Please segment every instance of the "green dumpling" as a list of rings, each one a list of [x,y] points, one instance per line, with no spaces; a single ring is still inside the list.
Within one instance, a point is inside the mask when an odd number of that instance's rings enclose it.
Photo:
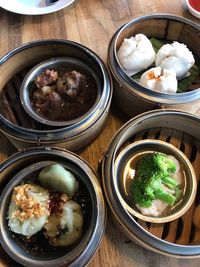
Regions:
[[[78,182],[73,174],[69,171],[59,164],[54,164],[44,168],[39,174],[38,178],[40,183],[45,187],[49,187],[55,190],[65,193],[70,197],[74,197],[73,196],[78,190],[79,186]]]

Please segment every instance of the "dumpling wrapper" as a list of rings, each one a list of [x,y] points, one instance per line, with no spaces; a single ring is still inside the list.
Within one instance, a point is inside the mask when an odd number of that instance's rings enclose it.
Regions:
[[[79,187],[79,186],[78,182],[73,174],[67,170],[62,166],[58,164],[54,164],[44,168],[39,174],[38,178],[40,183],[45,187],[49,187],[60,192],[66,193],[69,197],[73,197],[74,194],[78,191]]]
[[[47,190],[37,185],[33,184],[28,184],[29,189],[24,195],[21,193],[27,185],[25,184],[14,188],[17,189],[22,189],[22,191],[17,194],[15,190],[12,195],[11,201],[8,212],[8,225],[13,232],[29,237],[30,237],[40,231],[44,226],[48,219],[49,213],[48,208],[49,194]],[[27,207],[23,209],[22,206],[16,204],[15,197],[21,202],[19,198],[25,197],[27,203],[24,207]],[[32,207],[28,208],[27,204],[30,203],[30,201],[34,201],[36,203],[37,211]],[[38,212],[40,209],[40,215]],[[23,213],[24,215],[24,220],[23,217]],[[28,214],[30,215],[28,218]]]
[[[167,44],[162,46],[156,54],[155,63],[156,66],[160,66],[163,69],[174,70],[176,73],[177,80],[185,77],[195,62],[192,52],[188,49],[186,45],[178,42],[174,42],[171,44]]]
[[[176,93],[178,87],[178,83],[176,77],[176,73],[172,70],[167,70],[165,69],[162,71],[161,67],[154,67],[156,68],[152,68],[147,71],[143,73],[140,79],[139,83],[143,86],[151,90],[156,91],[162,93]]]
[[[131,76],[134,74],[139,72],[147,68],[154,62],[156,54],[150,41],[144,34],[136,34],[135,37],[125,38],[120,47],[117,53],[118,59],[121,65],[124,69],[127,74]]]
[[[77,203],[75,201],[69,200],[63,206],[63,210],[62,214],[52,214],[49,218],[47,223],[46,223],[44,228],[46,229],[46,235],[49,239],[49,243],[53,246],[67,246],[72,244],[77,241],[80,237],[82,233],[83,221],[83,216],[81,208],[81,206]]]

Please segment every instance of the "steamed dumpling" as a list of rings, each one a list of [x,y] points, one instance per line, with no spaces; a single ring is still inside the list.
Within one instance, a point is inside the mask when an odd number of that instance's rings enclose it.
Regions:
[[[49,194],[47,190],[37,185],[33,184],[24,184],[14,188],[14,191],[11,198],[11,201],[8,212],[8,224],[11,230],[16,233],[29,237],[40,231],[48,220],[49,212],[48,208]]]
[[[65,169],[65,168],[58,164],[54,164],[45,168],[39,173],[39,177],[38,178],[41,184],[45,187],[49,187],[60,192],[67,193],[68,196],[71,197],[77,192],[79,187],[78,182],[73,174]]]
[[[162,72],[161,67],[154,67],[156,68],[152,68],[147,71],[143,73],[140,79],[139,83],[143,86],[147,88],[158,92],[165,93],[176,93],[178,82],[177,84],[176,73],[172,70],[170,70],[164,69]]]
[[[180,79],[180,78],[185,76],[195,62],[192,52],[190,52],[186,45],[178,42],[173,42],[175,43],[163,45],[156,54],[155,63],[156,66],[160,66],[163,69],[173,69],[176,73],[177,78]]]
[[[77,203],[75,201],[69,200],[63,205],[61,214],[55,213],[52,214],[49,218],[47,223],[46,223],[44,228],[46,229],[46,235],[49,239],[49,243],[53,246],[65,246],[73,244],[80,237],[82,233],[83,220],[83,216],[81,208],[81,206]]]
[[[145,69],[151,65],[154,62],[155,58],[155,52],[151,43],[149,39],[143,34],[136,34],[135,37],[131,37],[128,39],[125,38],[119,49],[117,54],[118,56],[119,61],[121,65],[127,73],[130,76]]]

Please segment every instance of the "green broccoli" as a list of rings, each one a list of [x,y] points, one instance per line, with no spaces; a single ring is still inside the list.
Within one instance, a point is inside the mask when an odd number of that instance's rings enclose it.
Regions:
[[[130,190],[133,196],[133,201],[142,207],[147,207],[151,206],[153,200],[159,199],[165,202],[170,205],[173,205],[176,200],[176,194],[172,194],[164,190],[162,184],[170,188],[175,190],[175,193],[178,185],[176,180],[170,177],[170,174],[175,173],[176,169],[176,166],[172,159],[168,158],[166,154],[156,152],[154,153],[149,153],[145,155],[137,162],[136,167],[136,174],[132,182]]]

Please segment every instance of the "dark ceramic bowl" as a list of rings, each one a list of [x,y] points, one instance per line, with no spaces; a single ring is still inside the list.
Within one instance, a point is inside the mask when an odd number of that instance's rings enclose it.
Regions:
[[[91,258],[99,245],[104,229],[106,216],[104,202],[99,183],[94,173],[88,165],[81,158],[70,152],[57,149],[48,150],[38,149],[32,149],[24,153],[19,153],[13,156],[1,165],[1,188],[4,188],[0,198],[0,237],[3,248],[14,261],[26,266],[34,267],[45,266],[55,267],[64,265],[71,266],[84,266]],[[40,170],[54,162],[58,163],[74,174],[79,183],[79,191],[76,196],[76,200],[82,207],[84,219],[83,230],[81,238],[71,245],[64,247],[53,247],[49,244],[42,234],[39,233],[35,235],[36,241],[27,245],[21,235],[16,234],[9,229],[7,215],[11,197],[14,187],[21,184],[27,180],[33,182],[37,179]]]

